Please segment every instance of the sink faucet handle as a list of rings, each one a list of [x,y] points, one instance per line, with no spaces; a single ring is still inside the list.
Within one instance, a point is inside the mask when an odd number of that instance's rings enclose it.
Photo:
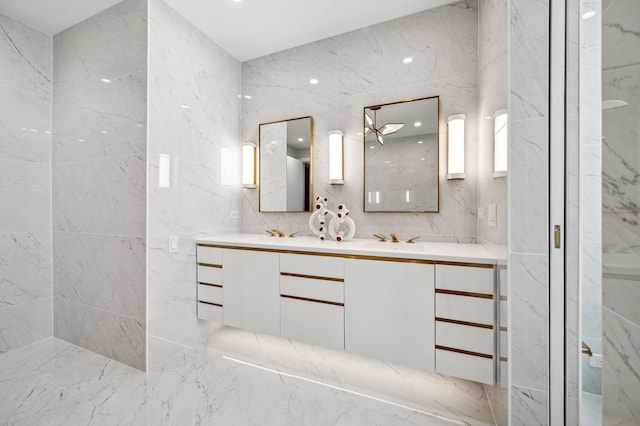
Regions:
[[[406,241],[406,243],[410,243],[411,244],[415,242],[415,240],[419,239],[422,236],[418,236],[411,238]]]
[[[390,233],[389,235],[391,236],[392,242],[393,243],[398,243],[400,242],[398,238],[396,233]]]
[[[288,238],[291,238],[296,237],[294,236],[300,233],[300,231],[295,231],[297,232],[294,232],[288,235]]]
[[[377,238],[379,241],[380,242],[386,242],[387,240],[388,239],[384,236],[380,234],[373,234],[373,236]]]
[[[279,237],[283,237],[285,236],[284,232],[283,232],[279,230],[274,228],[275,229],[271,229],[271,233],[272,232]]]

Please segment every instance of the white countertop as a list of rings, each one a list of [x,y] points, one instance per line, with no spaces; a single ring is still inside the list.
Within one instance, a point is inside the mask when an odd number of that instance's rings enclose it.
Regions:
[[[640,254],[629,254],[603,253],[603,270],[604,274],[615,275],[627,275],[640,277]]]
[[[256,234],[231,234],[225,235],[198,238],[195,242],[203,244],[221,245],[235,247],[262,248],[279,250],[330,253],[349,255],[371,256],[452,262],[487,264],[493,265],[503,263],[500,255],[486,245],[455,243],[429,242],[417,241],[411,245],[404,242],[396,243],[387,242],[383,243],[373,239],[355,239],[347,242],[323,241],[318,238],[305,236],[287,237],[282,238]]]

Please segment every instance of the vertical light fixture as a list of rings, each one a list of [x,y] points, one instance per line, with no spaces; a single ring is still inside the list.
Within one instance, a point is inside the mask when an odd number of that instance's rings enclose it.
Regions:
[[[343,132],[339,130],[329,130],[329,178],[331,184],[344,184],[344,143]]]
[[[244,188],[256,188],[256,144],[251,142],[246,142],[243,144],[242,161],[242,184]]]
[[[448,117],[447,121],[448,137],[447,141],[448,159],[447,179],[465,179],[465,122],[466,116],[463,114],[456,114]]]
[[[500,109],[494,115],[494,164],[493,177],[503,177],[507,175],[508,165],[508,114],[506,109]]]

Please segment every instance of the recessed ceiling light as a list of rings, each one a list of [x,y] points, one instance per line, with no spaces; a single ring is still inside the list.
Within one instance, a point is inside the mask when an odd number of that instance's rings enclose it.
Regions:
[[[362,136],[362,132],[358,132],[357,135],[358,136]]]
[[[182,104],[181,107],[184,109],[188,109],[189,107],[190,106],[186,104]]]
[[[49,131],[45,131],[45,134],[49,135],[52,133]]]
[[[421,158],[421,161],[425,161],[425,158]]]
[[[232,0],[235,2],[240,2],[243,0]]]
[[[34,128],[30,129],[30,131],[34,133],[38,133],[38,130],[36,129],[32,129]]]
[[[310,84],[315,85],[317,85],[319,83],[318,79],[314,78],[310,79]]]
[[[106,134],[109,133],[105,130],[102,130],[101,132],[102,134]]]
[[[242,95],[240,94],[238,94],[238,98],[242,98]]]
[[[596,12],[594,11],[587,11],[582,15],[582,19],[585,20],[589,19],[596,15]]]
[[[415,127],[419,127],[423,124],[419,121],[418,121],[414,123],[414,124]]]
[[[419,141],[416,143],[420,144],[423,144],[423,141]]]
[[[302,138],[298,138],[299,143],[300,142],[303,142],[305,140]]]
[[[85,142],[85,140],[83,139],[77,139],[78,142]]]
[[[249,95],[244,95],[244,98],[246,99],[250,99],[253,98]]]
[[[106,84],[110,84],[113,82],[109,79],[104,78],[100,80],[102,81],[102,82]]]
[[[372,145],[371,144],[370,149],[374,149],[376,147]]]
[[[142,123],[137,123],[136,126],[141,128],[144,127]]]
[[[390,162],[391,161],[387,160],[386,159],[385,164],[390,164]]]
[[[404,63],[402,64],[411,64],[413,62],[413,58],[411,57],[405,57],[402,62]]]
[[[272,141],[272,144],[276,144],[278,142],[276,141]]]

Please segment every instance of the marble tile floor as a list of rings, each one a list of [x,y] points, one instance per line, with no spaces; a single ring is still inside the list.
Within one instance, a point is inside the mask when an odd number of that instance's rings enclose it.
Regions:
[[[191,347],[186,348],[154,371],[145,373],[56,338],[49,338],[0,355],[0,425],[336,425],[495,425],[483,385],[399,367],[363,358],[276,338],[224,327],[220,327]]]

